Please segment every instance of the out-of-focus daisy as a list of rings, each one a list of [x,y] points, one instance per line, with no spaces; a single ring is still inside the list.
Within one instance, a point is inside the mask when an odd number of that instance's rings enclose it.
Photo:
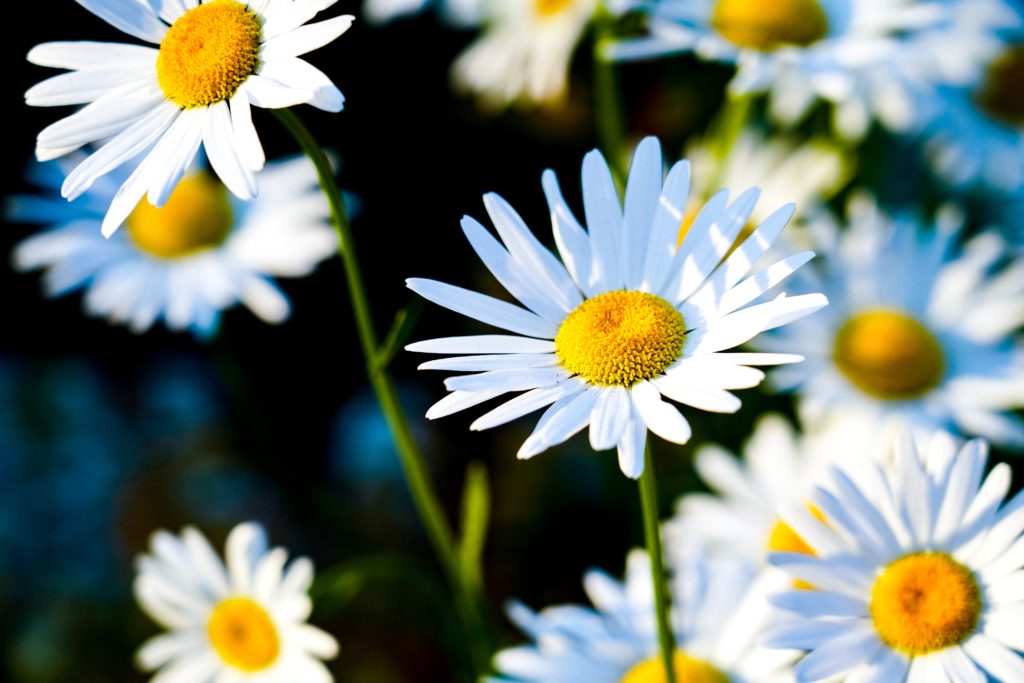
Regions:
[[[770,208],[792,201],[796,207],[790,231],[802,222],[804,217],[825,203],[846,183],[851,170],[841,150],[824,140],[814,140],[801,144],[792,138],[768,136],[759,128],[747,127],[739,135],[723,160],[718,150],[705,142],[688,145],[687,156],[693,166],[693,188],[686,212],[692,218],[696,217],[704,201],[709,200],[720,187],[759,187],[761,194],[760,200],[751,213],[750,222],[741,233],[741,239],[749,235],[753,228],[768,217]]]
[[[259,198],[247,203],[233,198],[216,178],[204,170],[193,170],[181,180],[165,205],[159,209],[142,200],[128,217],[124,229],[107,240],[98,229],[107,205],[128,172],[119,171],[98,180],[89,193],[72,205],[55,196],[74,160],[35,165],[33,176],[52,195],[15,197],[9,202],[8,217],[13,220],[46,224],[50,228],[21,242],[12,253],[15,267],[22,270],[45,268],[43,284],[48,296],[58,296],[80,289],[86,292],[82,303],[87,313],[129,326],[136,333],[146,330],[162,317],[171,330],[188,330],[205,337],[216,330],[222,310],[241,302],[266,322],[278,323],[287,318],[291,307],[270,276],[300,277],[311,273],[318,263],[336,252],[337,238],[330,225],[327,203],[318,190],[315,169],[305,157],[270,163],[265,172],[266,186]]]
[[[484,22],[486,26],[483,35],[456,60],[452,67],[452,77],[456,88],[475,94],[485,107],[500,109],[515,103],[556,104],[566,97],[569,67],[574,52],[598,6],[600,0],[503,0],[486,4]]]
[[[38,65],[71,70],[35,85],[25,95],[28,104],[38,106],[87,105],[43,130],[38,136],[36,152],[39,161],[56,159],[90,143],[105,142],[68,175],[60,191],[69,201],[83,195],[97,179],[137,157],[144,156],[113,197],[102,224],[103,235],[112,235],[145,195],[154,206],[163,206],[203,145],[212,169],[237,197],[248,200],[257,194],[256,175],[266,160],[251,118],[251,107],[280,108],[306,103],[328,111],[340,111],[344,98],[327,76],[298,57],[332,41],[348,29],[354,17],[347,15],[312,24],[303,25],[337,0],[205,0],[77,0],[82,6],[119,29],[158,48],[132,44],[85,42],[55,42],[38,45],[29,52],[28,59]]]
[[[801,272],[796,287],[809,291],[824,290],[832,302],[825,314],[759,338],[753,344],[765,350],[784,349],[806,355],[806,363],[777,371],[772,379],[780,388],[798,391],[801,415],[812,428],[835,416],[867,420],[873,433],[893,433],[907,427],[919,433],[945,429],[1012,445],[1024,445],[1024,421],[1008,412],[1024,404],[1024,352],[1012,336],[1024,322],[1024,261],[1010,260],[1007,247],[998,235],[986,232],[967,243],[961,252],[957,242],[961,235],[959,220],[940,214],[934,227],[909,214],[888,216],[863,195],[850,202],[846,231],[824,216],[812,226],[821,257],[813,268]]]
[[[468,354],[426,362],[421,368],[473,372],[445,380],[450,393],[426,413],[430,419],[451,414],[511,392],[526,391],[473,422],[472,429],[490,428],[548,407],[517,455],[525,459],[562,442],[589,425],[590,444],[596,451],[617,447],[620,467],[628,477],[640,476],[648,429],[671,442],[685,443],[692,434],[687,420],[663,396],[702,410],[734,413],[742,404],[729,390],[757,386],[765,375],[749,365],[795,362],[801,358],[787,354],[724,353],[764,330],[791,322],[826,305],[820,293],[791,298],[781,294],[769,301],[751,305],[813,256],[811,251],[793,255],[745,278],[754,262],[769,248],[792,214],[792,204],[780,208],[726,258],[758,199],[757,189],[749,189],[730,205],[724,189],[705,204],[679,247],[677,241],[688,198],[689,164],[676,162],[665,180],[660,147],[653,137],[640,143],[629,174],[623,209],[608,165],[596,150],[584,157],[582,173],[584,208],[589,230],[585,232],[563,199],[553,172],[546,170],[543,179],[561,262],[536,239],[516,212],[496,194],[485,195],[484,202],[504,245],[473,219],[465,216],[461,226],[474,249],[505,289],[526,308],[434,280],[409,279],[409,287],[435,303],[515,334],[443,338],[411,344],[408,350],[445,354]]]
[[[334,680],[320,659],[332,659],[338,652],[338,644],[332,636],[307,623],[313,605],[307,594],[313,578],[313,564],[306,558],[296,558],[286,567],[288,553],[282,548],[268,549],[264,530],[258,524],[244,523],[232,529],[225,546],[226,564],[221,561],[202,534],[192,528],[185,528],[179,537],[160,530],[151,538],[151,554],[140,555],[134,589],[138,604],[152,619],[170,631],[147,640],[137,653],[138,666],[147,671],[160,670],[153,680],[198,683],[210,681],[259,681],[269,683],[289,683],[296,681],[327,683]]]
[[[444,20],[454,26],[464,27],[479,24],[483,6],[487,0],[364,0],[364,15],[369,21],[377,23],[385,23],[401,17],[419,13],[429,6],[437,6]]]
[[[657,683],[665,680],[652,611],[653,593],[647,554],[634,550],[628,557],[625,582],[619,582],[600,571],[592,570],[584,576],[584,587],[595,609],[575,605],[555,606],[536,613],[517,603],[510,610],[511,617],[534,643],[498,652],[494,663],[502,677],[490,680],[524,683]],[[677,649],[674,655],[675,678],[681,683],[693,681],[703,683],[784,683],[792,680],[790,656],[763,648],[755,644],[769,615],[762,600],[749,601],[747,592],[754,574],[753,566],[741,562],[695,556],[680,569],[671,584],[677,607],[672,614]]]
[[[801,505],[784,510],[783,516],[817,554],[774,553],[769,561],[815,587],[815,591],[791,590],[771,598],[775,604],[797,615],[797,620],[776,628],[764,641],[769,645],[811,651],[796,666],[797,681],[818,681],[841,675],[846,680],[951,682],[986,681],[985,672],[996,681],[1024,681],[1024,657],[1014,650],[1023,650],[1024,601],[1020,578],[1024,567],[1024,493],[1003,504],[1010,485],[1010,467],[999,463],[983,481],[987,449],[981,440],[971,441],[958,452],[949,439],[941,439],[920,457],[910,439],[900,444],[894,465],[866,464],[858,478],[836,468],[828,485],[815,489],[811,499],[829,521],[824,526]]]
[[[625,59],[675,52],[694,52],[700,59],[736,64],[737,72],[729,87],[733,93],[769,92],[772,115],[790,124],[803,116],[818,99],[834,103],[836,128],[849,138],[864,134],[873,116],[901,131],[918,122],[912,96],[917,87],[934,82],[950,82],[970,72],[971,61],[978,58],[978,51],[968,47],[989,38],[1010,13],[1003,0],[722,0],[648,0],[635,3],[650,15],[650,36],[621,43],[612,53]],[[936,59],[928,47],[938,47],[941,38],[946,54]],[[959,21],[968,10],[973,18],[969,21]]]
[[[779,518],[779,509],[784,505],[805,503],[813,486],[828,464],[839,458],[834,447],[841,444],[796,433],[787,421],[778,414],[762,417],[744,448],[742,461],[718,446],[704,445],[698,449],[695,460],[697,471],[713,493],[690,493],[679,499],[676,516],[664,523],[665,546],[672,564],[683,562],[697,548],[718,556],[742,558],[758,566],[763,565],[770,551],[810,551],[805,542]]]

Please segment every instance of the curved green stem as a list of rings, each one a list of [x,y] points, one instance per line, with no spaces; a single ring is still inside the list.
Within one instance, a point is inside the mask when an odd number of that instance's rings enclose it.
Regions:
[[[359,340],[365,359],[369,379],[390,429],[416,509],[456,599],[456,603],[471,649],[471,653],[477,675],[488,672],[491,648],[483,597],[471,578],[463,569],[456,540],[447,520],[439,498],[432,487],[427,466],[418,446],[396,392],[393,380],[383,364],[378,361],[378,340],[345,206],[328,159],[319,144],[298,117],[289,109],[277,109],[272,112],[294,138],[316,168],[321,188],[329,201],[331,217],[339,237],[339,254],[342,259]]]
[[[643,473],[639,482],[639,488],[643,517],[646,545],[650,563],[653,586],[655,615],[657,624],[660,654],[665,671],[667,683],[675,683],[674,659],[675,639],[670,620],[671,598],[666,575],[660,531],[656,481],[649,445],[645,449],[645,460]]]

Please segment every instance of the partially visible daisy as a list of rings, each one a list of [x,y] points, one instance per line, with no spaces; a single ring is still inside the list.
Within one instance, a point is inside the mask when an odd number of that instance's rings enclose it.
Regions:
[[[812,257],[812,252],[797,253],[745,278],[753,265],[771,245],[793,213],[792,204],[779,208],[745,241],[727,256],[757,201],[757,189],[747,190],[730,205],[724,189],[706,203],[679,247],[676,241],[686,213],[690,172],[688,162],[675,163],[665,180],[660,145],[648,137],[636,149],[622,205],[608,166],[597,150],[587,154],[582,165],[583,201],[589,230],[585,232],[563,199],[553,172],[545,171],[543,181],[561,262],[539,242],[513,208],[493,193],[483,199],[504,245],[474,219],[465,216],[461,226],[474,249],[504,288],[526,308],[434,280],[410,278],[409,287],[433,302],[514,334],[435,339],[409,345],[408,350],[445,354],[468,354],[426,362],[421,368],[475,373],[446,379],[449,394],[426,413],[430,419],[448,415],[512,392],[524,392],[473,422],[471,429],[488,429],[546,407],[535,429],[519,450],[519,458],[528,458],[566,440],[589,425],[590,444],[596,451],[617,447],[621,471],[634,479],[642,473],[647,429],[670,441],[684,444],[692,435],[688,421],[663,396],[702,410],[734,413],[742,404],[729,390],[757,386],[765,375],[750,366],[800,361],[792,354],[725,353],[764,330],[789,323],[827,304],[820,293],[788,298],[783,292],[767,302],[754,303]]]
[[[226,539],[226,566],[200,532],[187,526],[178,537],[160,530],[151,537],[151,553],[138,557],[134,592],[141,609],[169,631],[146,641],[137,653],[137,663],[146,671],[159,671],[153,680],[198,683],[216,681],[279,683],[328,683],[334,680],[321,660],[336,657],[339,646],[333,637],[306,622],[313,608],[307,594],[313,578],[313,564],[306,558],[296,558],[286,567],[288,553],[282,548],[268,549],[264,529],[255,523],[237,525]]]
[[[40,162],[58,158],[91,143],[104,143],[67,175],[60,193],[70,201],[82,195],[101,177],[140,156],[144,157],[114,195],[102,223],[102,234],[110,236],[146,196],[153,206],[163,206],[203,145],[213,170],[236,197],[249,200],[257,194],[256,172],[264,167],[264,153],[251,118],[251,107],[282,108],[306,103],[328,111],[340,111],[344,98],[327,76],[298,57],[331,42],[348,29],[354,18],[348,14],[312,24],[303,25],[337,0],[146,0],[77,0],[81,5],[120,30],[159,48],[132,44],[85,42],[55,42],[38,45],[27,56],[33,64],[71,70],[37,84],[25,93],[27,104],[38,106],[87,105],[45,129],[38,136],[36,154]]]
[[[781,553],[769,560],[816,590],[791,590],[773,597],[773,602],[797,618],[768,634],[766,645],[810,651],[796,666],[797,682],[821,681],[835,676],[861,681],[952,683],[992,680],[1024,681],[1024,659],[1018,651],[1024,649],[1024,592],[1020,581],[1024,567],[1024,493],[1003,504],[1010,485],[1010,467],[1000,463],[984,478],[987,449],[983,441],[974,440],[958,451],[944,438],[920,455],[910,440],[901,443],[894,466],[868,465],[859,478],[835,468],[827,485],[815,489],[811,499],[829,521],[824,526],[802,506],[787,508],[782,515],[817,554]]]
[[[484,20],[486,27],[482,36],[461,54],[452,66],[452,77],[456,88],[475,94],[486,107],[500,109],[515,103],[556,104],[565,99],[570,63],[576,48],[599,5],[599,0],[502,0],[487,4]]]
[[[43,284],[49,297],[84,289],[83,306],[88,313],[142,332],[162,318],[171,330],[188,330],[205,337],[216,331],[222,310],[241,302],[266,322],[277,323],[287,318],[291,307],[271,276],[301,277],[310,274],[319,262],[337,252],[337,238],[329,222],[329,207],[317,187],[316,172],[309,160],[301,157],[269,164],[265,172],[266,186],[259,198],[249,202],[237,201],[213,175],[195,168],[181,180],[165,205],[157,209],[143,200],[128,217],[123,230],[106,240],[98,230],[108,203],[127,173],[120,170],[99,180],[85,197],[70,205],[55,196],[74,160],[35,165],[33,175],[53,195],[14,197],[6,212],[11,220],[46,224],[50,228],[21,242],[13,251],[14,266],[21,270],[44,268]]]
[[[832,303],[825,313],[753,341],[762,350],[783,349],[806,355],[806,363],[777,371],[772,380],[781,389],[798,391],[798,405],[804,422],[813,428],[836,416],[868,420],[869,432],[893,434],[907,427],[919,433],[942,429],[1016,446],[1024,446],[1024,422],[1010,411],[1024,405],[1024,350],[1014,336],[1024,322],[1024,261],[1011,258],[1006,243],[995,233],[983,233],[959,248],[960,221],[944,213],[930,226],[912,214],[886,215],[869,199],[861,195],[850,202],[846,231],[824,216],[812,226],[821,257],[812,268],[801,272],[794,287],[809,291],[824,290]]]
[[[364,0],[364,13],[367,20],[376,23],[386,23],[401,17],[412,15],[421,12],[429,6],[437,6],[444,20],[454,26],[463,27],[477,25],[480,21],[483,7],[487,0]]]
[[[593,570],[584,575],[584,586],[594,608],[572,605],[550,607],[537,614],[517,603],[510,608],[511,617],[532,640],[532,644],[505,649],[496,654],[495,666],[501,676],[490,682],[543,683],[657,683],[665,680],[652,611],[653,593],[647,554],[634,550],[628,557],[625,581],[621,583],[602,572]],[[675,675],[679,682],[722,683],[786,683],[792,680],[789,654],[770,651],[755,644],[769,615],[761,600],[746,599],[755,569],[746,563],[695,556],[675,576],[671,586],[678,607],[672,615],[677,649],[674,656]]]
[[[1011,13],[1004,0],[777,0],[768,3],[755,0],[648,0],[634,3],[649,14],[651,36],[623,42],[612,51],[621,58],[632,58],[675,52],[694,52],[700,59],[735,64],[737,71],[729,87],[734,94],[769,92],[771,113],[788,124],[804,116],[816,100],[834,103],[836,130],[849,137],[862,136],[873,117],[898,130],[905,130],[919,122],[912,105],[915,89],[966,78],[980,52],[972,47],[989,39]],[[931,49],[941,43],[944,53],[937,59]]]

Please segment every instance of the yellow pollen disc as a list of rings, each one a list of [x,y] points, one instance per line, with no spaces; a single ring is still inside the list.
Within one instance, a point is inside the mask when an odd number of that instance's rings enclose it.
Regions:
[[[274,663],[280,651],[280,641],[276,627],[267,612],[257,603],[247,598],[236,597],[223,600],[215,607],[206,626],[211,645],[224,662],[240,670],[251,672],[265,669]]]
[[[711,26],[725,38],[735,45],[760,51],[771,51],[786,45],[808,46],[824,38],[828,33],[828,19],[817,0],[717,0],[711,19]]]
[[[534,7],[537,14],[542,17],[552,17],[559,14],[573,4],[574,0],[534,0]]]
[[[611,291],[585,301],[565,318],[555,338],[556,352],[563,367],[596,385],[615,385],[627,387],[658,376],[681,355],[685,337],[685,323],[682,315],[666,301],[654,295],[636,291]]]
[[[156,208],[143,199],[130,215],[125,224],[126,231],[133,243],[141,250],[155,257],[169,259],[184,257],[207,248],[218,246],[226,239],[232,227],[233,217],[227,192],[221,184],[206,174],[195,174],[180,181],[163,207]]]
[[[981,87],[977,92],[975,100],[978,107],[999,121],[1016,126],[1024,124],[1024,46],[1013,46],[991,63]]]
[[[769,552],[785,552],[800,553],[815,556],[815,551],[804,539],[782,520],[778,520],[771,529],[766,545]],[[822,512],[814,504],[808,504],[806,508],[820,521],[825,523],[826,519]],[[802,590],[814,590],[814,585],[799,579],[793,582],[793,587]]]
[[[158,81],[167,99],[183,108],[204,107],[230,98],[244,81],[255,72],[258,64],[258,55],[261,39],[261,24],[259,18],[242,3],[234,0],[213,0],[185,12],[168,30],[160,46],[156,64]]]
[[[836,366],[849,381],[869,395],[882,400],[898,400],[915,398],[925,394],[941,382],[945,368],[945,360],[941,345],[932,333],[915,319],[896,311],[876,309],[858,313],[845,322],[835,337],[833,353]]]
[[[924,552],[905,556],[889,564],[877,578],[872,589],[869,610],[876,630],[881,640],[892,648],[909,655],[921,655],[943,649],[962,642],[974,632],[979,621],[982,609],[981,591],[972,572],[944,553]]]
[[[676,650],[673,657],[674,672],[677,683],[729,683],[729,677],[712,665],[704,661],[690,657]],[[645,661],[631,668],[619,683],[666,683],[666,677],[663,664],[659,656]]]

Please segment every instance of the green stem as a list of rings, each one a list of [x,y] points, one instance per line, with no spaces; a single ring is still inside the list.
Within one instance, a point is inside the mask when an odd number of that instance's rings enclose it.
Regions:
[[[393,380],[383,364],[378,362],[378,341],[345,206],[328,159],[319,144],[298,117],[289,109],[274,109],[273,114],[294,138],[316,168],[321,188],[329,202],[331,217],[339,237],[339,254],[343,263],[359,340],[365,359],[369,379],[388,424],[397,449],[415,506],[439,561],[455,595],[457,607],[470,643],[474,667],[478,675],[488,672],[491,648],[483,597],[462,567],[456,541],[439,499],[431,484],[428,469],[398,397]]]
[[[711,138],[709,146],[715,159],[716,164],[714,181],[711,185],[712,191],[716,191],[720,186],[727,162],[735,144],[751,117],[754,96],[749,94],[728,95],[724,107],[709,132]]]
[[[595,16],[595,35],[593,43],[593,77],[595,120],[600,147],[608,160],[619,184],[623,185],[626,179],[628,162],[625,146],[626,130],[626,115],[622,103],[619,80],[615,63],[607,57],[606,50],[614,37],[614,16],[601,4]]]
[[[645,460],[643,473],[639,482],[639,487],[644,526],[646,545],[650,563],[653,586],[655,615],[657,624],[660,653],[666,675],[666,683],[675,683],[674,661],[675,641],[670,618],[671,600],[664,563],[659,520],[656,480],[649,445],[645,449]]]

